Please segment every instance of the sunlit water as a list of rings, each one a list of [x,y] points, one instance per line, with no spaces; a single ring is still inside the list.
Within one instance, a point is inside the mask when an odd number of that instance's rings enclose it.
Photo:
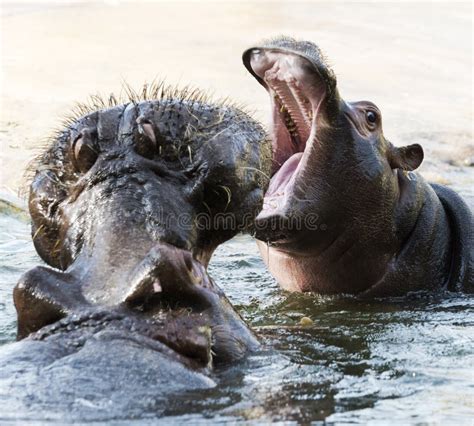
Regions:
[[[333,299],[286,293],[280,290],[266,271],[253,241],[248,237],[240,236],[220,247],[211,263],[210,272],[249,324],[257,330],[264,345],[263,350],[236,366],[217,373],[219,385],[212,390],[189,393],[171,401],[166,411],[167,421],[199,423],[212,420],[216,422],[241,420],[306,422],[320,420],[337,423],[459,424],[471,424],[474,417],[474,338],[473,325],[474,298],[453,294],[418,297],[402,300],[363,302],[348,298]],[[21,273],[41,262],[32,247],[28,223],[18,211],[4,210],[0,214],[0,345],[14,340],[16,318],[11,295],[12,289]],[[304,315],[314,320],[314,326],[302,327],[298,323]],[[154,423],[149,412],[139,421]]]

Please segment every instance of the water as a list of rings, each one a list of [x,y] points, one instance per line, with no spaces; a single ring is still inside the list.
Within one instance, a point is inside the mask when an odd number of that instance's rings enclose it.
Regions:
[[[363,302],[348,298],[326,298],[282,292],[266,271],[253,241],[249,237],[239,236],[219,248],[211,263],[210,272],[242,315],[259,333],[264,349],[237,366],[218,372],[219,384],[217,388],[173,399],[166,409],[167,421],[200,423],[211,420],[218,422],[242,420],[263,422],[274,421],[294,421],[300,423],[323,421],[345,424],[349,423],[376,424],[394,422],[398,424],[471,424],[474,417],[474,352],[473,343],[474,299],[465,295],[447,294],[386,301]],[[15,314],[10,291],[22,273],[40,262],[31,243],[28,223],[21,211],[0,205],[0,278],[0,345],[15,339]],[[302,316],[309,316],[314,322],[312,326],[303,327],[298,324]],[[140,423],[151,421],[148,414]]]

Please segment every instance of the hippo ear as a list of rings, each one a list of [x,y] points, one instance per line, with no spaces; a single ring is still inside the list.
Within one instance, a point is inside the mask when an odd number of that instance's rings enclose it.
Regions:
[[[75,139],[71,141],[71,146],[72,162],[76,170],[82,173],[87,172],[93,165],[98,157],[97,140],[97,133],[96,129],[86,128],[85,127]]]
[[[412,171],[418,168],[421,164],[423,160],[424,156],[423,148],[418,144],[413,144],[408,146],[402,147],[392,147],[389,157],[389,161],[390,165],[393,169],[398,168],[407,171]]]
[[[157,151],[158,142],[157,135],[160,136],[158,131],[151,120],[142,115],[136,119],[138,134],[135,139],[135,151],[140,155],[144,157],[149,159],[153,159]]]

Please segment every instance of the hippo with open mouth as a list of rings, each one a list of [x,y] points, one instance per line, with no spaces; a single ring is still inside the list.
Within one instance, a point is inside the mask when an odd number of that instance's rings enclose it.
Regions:
[[[354,294],[366,297],[400,296],[412,291],[444,289],[474,291],[473,216],[469,208],[457,194],[448,188],[428,183],[415,171],[423,160],[423,149],[417,144],[397,148],[383,136],[381,111],[371,102],[346,102],[339,95],[335,76],[318,47],[311,42],[282,37],[261,44],[244,52],[243,61],[247,69],[269,93],[272,113],[271,130],[273,149],[272,177],[262,210],[256,220],[256,235],[262,255],[270,271],[283,288],[292,291],[312,291],[323,294]]]
[[[216,386],[212,373],[212,367],[237,361],[259,346],[256,338],[205,270],[216,246],[251,226],[262,204],[270,164],[271,148],[263,128],[246,114],[230,104],[211,102],[197,92],[187,93],[159,87],[120,103],[112,99],[109,106],[96,98],[91,107],[81,107],[79,117],[73,118],[53,139],[35,166],[36,172],[31,185],[29,203],[35,247],[44,261],[52,267],[39,266],[27,272],[14,289],[14,300],[18,315],[18,341],[0,348],[0,383],[1,419],[97,419],[130,418],[150,413],[156,416],[165,411],[167,399],[189,390]],[[225,213],[232,221],[220,220]]]

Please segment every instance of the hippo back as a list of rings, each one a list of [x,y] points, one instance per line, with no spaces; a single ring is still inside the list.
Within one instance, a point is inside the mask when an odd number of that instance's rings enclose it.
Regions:
[[[436,184],[430,184],[441,201],[449,219],[451,230],[453,237],[452,261],[450,275],[447,285],[447,289],[454,291],[462,290],[470,293],[474,293],[474,254],[473,215],[469,207],[459,195],[448,187]]]

